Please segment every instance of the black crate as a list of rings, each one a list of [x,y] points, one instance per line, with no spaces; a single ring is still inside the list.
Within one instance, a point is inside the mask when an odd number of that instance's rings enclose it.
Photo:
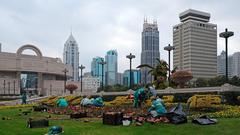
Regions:
[[[110,125],[122,125],[123,115],[123,113],[119,112],[106,112],[108,113],[103,113],[103,124]]]
[[[70,118],[73,119],[77,119],[87,117],[87,113],[85,112],[78,112],[80,113],[76,113],[70,114]]]
[[[40,112],[43,111],[47,111],[49,107],[45,105],[40,105],[38,106],[33,106],[33,110],[36,111]]]
[[[45,119],[34,120],[30,119],[29,119],[27,123],[27,126],[30,128],[35,128],[48,127],[49,125],[49,120]]]

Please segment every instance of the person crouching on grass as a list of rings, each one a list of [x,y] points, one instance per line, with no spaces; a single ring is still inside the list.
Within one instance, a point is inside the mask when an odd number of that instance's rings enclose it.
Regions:
[[[151,115],[151,116],[155,118],[157,117],[161,120],[159,121],[168,122],[168,119],[166,117],[167,110],[166,109],[164,103],[162,99],[158,97],[151,97],[152,103],[151,107],[148,109],[148,111]]]

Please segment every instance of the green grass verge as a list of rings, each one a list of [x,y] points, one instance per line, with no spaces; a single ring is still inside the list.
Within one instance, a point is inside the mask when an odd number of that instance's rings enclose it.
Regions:
[[[219,120],[218,124],[214,125],[205,126],[197,125],[193,124],[190,122],[186,124],[179,125],[165,124],[155,124],[153,125],[146,123],[142,126],[138,127],[132,125],[129,127],[117,126],[113,126],[103,125],[100,120],[96,120],[88,123],[84,123],[83,121],[71,120],[50,120],[50,126],[57,125],[62,126],[64,130],[63,135],[162,135],[208,135],[206,134],[213,135],[234,135],[239,134],[240,121],[239,117],[238,119],[228,118],[230,119],[217,119]],[[19,112],[19,109],[5,109],[0,111],[0,135],[43,135],[47,132],[49,128],[38,128],[30,129],[26,127],[26,122],[29,117],[44,117],[50,114],[45,113],[40,113],[34,112],[28,115],[18,116]],[[12,120],[2,120],[2,117],[8,117]],[[57,115],[52,115],[52,117],[64,117]],[[26,108],[22,110],[27,110]]]

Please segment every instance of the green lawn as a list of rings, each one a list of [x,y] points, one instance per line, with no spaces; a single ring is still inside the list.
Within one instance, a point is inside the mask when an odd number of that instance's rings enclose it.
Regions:
[[[50,126],[54,125],[58,125],[63,127],[64,131],[63,135],[146,135],[188,135],[208,135],[206,134],[213,135],[235,135],[239,134],[240,120],[239,118],[237,119],[219,119],[219,123],[215,125],[205,126],[195,125],[190,122],[186,124],[179,125],[165,124],[158,124],[152,125],[145,122],[144,126],[137,127],[133,125],[129,127],[117,126],[113,126],[103,125],[100,120],[94,120],[88,123],[84,123],[83,121],[71,120],[50,120]],[[34,112],[29,115],[19,116],[18,117],[19,109],[9,109],[5,110],[0,110],[0,135],[42,135],[48,132],[48,128],[36,128],[32,129],[26,128],[26,122],[29,117],[43,117],[49,115],[46,113],[38,113]],[[13,120],[2,120],[2,117],[9,117]],[[52,116],[55,117],[60,117],[58,116]]]

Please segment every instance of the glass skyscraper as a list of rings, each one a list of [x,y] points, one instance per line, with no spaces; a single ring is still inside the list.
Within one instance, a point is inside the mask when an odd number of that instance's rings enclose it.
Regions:
[[[91,75],[95,77],[99,77],[100,78],[100,82],[102,82],[102,76],[103,78],[102,73],[102,65],[98,63],[105,60],[103,59],[105,58],[100,57],[96,57],[92,59],[91,66]],[[105,85],[105,78],[104,80],[105,76],[104,74],[103,82]],[[103,71],[103,75],[105,72],[106,71]]]
[[[141,60],[141,64],[147,64],[151,66],[155,67],[157,63],[157,58],[160,58],[159,45],[159,34],[157,22],[155,20],[153,23],[149,23],[148,24],[147,19],[144,19],[143,29],[142,34],[142,45]],[[153,77],[149,74],[148,73],[149,69],[147,68],[142,68],[141,71],[141,83],[146,84],[146,83],[150,83],[153,81]]]
[[[70,65],[72,68],[72,76],[71,80],[74,81],[78,81],[79,79],[79,54],[78,45],[72,34],[71,32],[71,34],[67,40],[64,45],[63,60],[64,64]]]
[[[132,85],[136,85],[140,83],[141,78],[141,74],[139,70],[132,70]],[[130,70],[125,70],[123,74],[123,84],[126,86],[130,86]]]
[[[117,73],[118,67],[117,63],[118,65],[117,61],[118,55],[116,50],[112,50],[108,51],[105,57],[106,62],[105,66],[106,80],[106,85],[113,85],[117,84]]]

